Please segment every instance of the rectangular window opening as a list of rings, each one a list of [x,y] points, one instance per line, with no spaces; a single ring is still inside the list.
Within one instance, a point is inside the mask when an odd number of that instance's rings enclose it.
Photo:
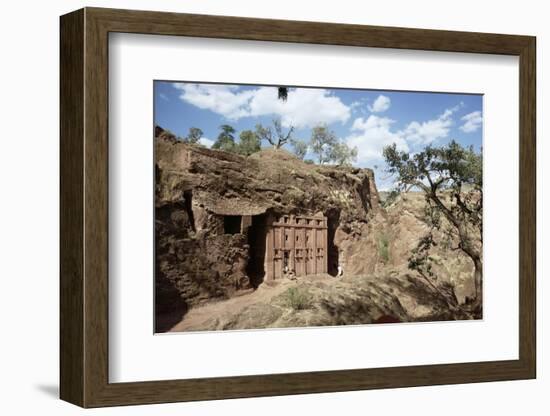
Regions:
[[[237,234],[241,233],[241,227],[242,217],[240,216],[224,216],[224,233],[227,234]]]

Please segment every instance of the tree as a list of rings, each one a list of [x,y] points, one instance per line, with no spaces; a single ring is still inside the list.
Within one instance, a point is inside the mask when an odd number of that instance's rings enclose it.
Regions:
[[[185,139],[186,142],[193,143],[197,143],[202,138],[203,132],[200,128],[192,127],[189,130],[187,137]]]
[[[265,127],[260,124],[257,124],[255,133],[259,138],[261,140],[265,140],[270,144],[277,149],[281,148],[285,144],[291,140],[294,128],[292,125],[285,134],[283,129],[280,118],[273,120],[273,129],[271,126]]]
[[[337,143],[337,139],[334,132],[330,131],[325,123],[317,126],[313,127],[311,134],[310,143],[310,147],[313,153],[317,155],[319,164],[329,163],[331,159],[331,153],[333,146]]]
[[[437,210],[432,209],[428,203],[425,209],[425,220],[429,227],[428,233],[419,240],[416,247],[412,250],[408,262],[409,269],[416,271],[421,277],[441,299],[445,301],[450,310],[454,313],[464,316],[465,312],[459,304],[455,293],[455,289],[452,283],[443,281],[439,281],[432,267],[436,261],[431,252],[433,247],[438,245],[434,235],[434,230],[442,228],[441,213]]]
[[[472,260],[474,267],[475,292],[472,306],[474,310],[480,310],[482,299],[482,205],[483,201],[482,188],[482,155],[475,152],[473,147],[465,148],[452,140],[448,145],[440,147],[426,147],[423,151],[413,155],[397,149],[395,144],[385,147],[383,153],[390,173],[397,175],[397,190],[401,192],[416,188],[424,193],[426,200],[426,221],[430,228],[428,234],[422,239],[409,260],[409,267],[428,277],[432,277],[429,250],[434,245],[433,230],[440,230],[447,236],[449,241],[458,241],[458,245],[452,250],[460,250]],[[445,218],[446,222],[441,221],[441,217]]]
[[[213,149],[217,149],[227,151],[235,151],[235,140],[234,136],[235,130],[232,126],[224,124],[220,126],[221,131],[217,138],[216,142],[212,146]]]
[[[307,152],[308,148],[308,147],[307,143],[302,140],[291,138],[290,143],[293,149],[294,154],[300,159],[303,160]]]
[[[358,152],[357,147],[351,148],[345,143],[337,138],[334,132],[328,129],[327,124],[321,124],[316,126],[312,129],[310,141],[310,147],[313,153],[317,155],[319,164],[329,163],[331,162],[340,165],[349,165],[356,160]]]
[[[357,147],[350,148],[346,143],[342,142],[335,142],[329,150],[329,159],[338,165],[344,165],[348,166],[352,164],[357,158],[358,151]]]
[[[236,149],[238,153],[248,156],[252,154],[261,150],[261,142],[259,138],[256,133],[250,130],[245,130],[240,133],[239,137],[240,141]]]

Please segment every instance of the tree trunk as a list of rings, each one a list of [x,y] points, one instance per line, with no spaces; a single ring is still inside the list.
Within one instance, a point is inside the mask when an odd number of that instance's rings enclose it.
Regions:
[[[482,308],[483,292],[482,263],[481,258],[477,257],[472,259],[474,262],[474,268],[475,266],[474,274],[475,292],[474,309]]]
[[[482,273],[482,265],[481,252],[476,247],[465,224],[460,221],[444,204],[439,198],[432,187],[431,191],[426,187],[421,185],[420,187],[425,190],[430,198],[439,208],[452,225],[453,224],[457,229],[460,242],[460,249],[474,262],[474,276],[475,296],[473,304],[473,310],[481,310],[482,306],[483,295],[482,282],[483,278]]]

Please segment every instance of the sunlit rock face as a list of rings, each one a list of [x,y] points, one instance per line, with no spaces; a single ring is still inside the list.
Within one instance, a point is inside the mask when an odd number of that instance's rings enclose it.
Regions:
[[[265,149],[248,157],[178,141],[169,133],[157,127],[155,141],[155,188],[156,304],[159,309],[186,308],[214,299],[229,298],[243,291],[254,289],[263,283],[265,274],[265,244],[262,240],[269,231],[270,222],[282,215],[327,217],[327,272],[335,276],[339,266],[353,273],[365,273],[374,270],[377,259],[376,241],[368,237],[371,220],[381,213],[373,171],[369,169],[308,164],[284,150]]]

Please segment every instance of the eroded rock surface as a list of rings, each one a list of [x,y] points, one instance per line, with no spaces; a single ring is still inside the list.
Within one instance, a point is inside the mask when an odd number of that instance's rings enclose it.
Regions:
[[[402,194],[393,202],[381,205],[381,198],[376,188],[373,171],[368,169],[307,164],[284,150],[266,149],[247,157],[181,142],[169,133],[157,127],[155,140],[156,280],[156,330],[206,330],[401,322],[480,318],[449,305],[448,299],[456,299],[457,306],[473,295],[473,263],[460,250],[456,250],[457,241],[448,241],[441,232],[434,233],[437,244],[431,254],[434,265],[434,281],[429,283],[408,268],[409,256],[428,229],[423,219],[425,204],[424,196],[417,192]],[[328,274],[272,284],[263,280],[263,269],[257,251],[264,250],[266,218],[289,214],[299,216],[324,215],[328,221]],[[337,266],[342,267],[344,276],[336,279]]]
[[[211,300],[228,298],[257,287],[263,281],[251,271],[250,234],[244,227],[252,227],[264,215],[311,215],[322,214],[328,218],[329,250],[329,273],[335,274],[338,263],[353,273],[366,273],[375,269],[377,258],[376,241],[369,237],[370,222],[380,211],[379,199],[372,170],[347,167],[323,166],[305,163],[284,150],[266,149],[247,157],[178,141],[169,133],[157,127],[155,140],[156,280],[156,304],[160,318],[184,307],[188,308]],[[234,218],[239,218],[240,229],[235,229]],[[163,331],[171,324],[158,322]]]

